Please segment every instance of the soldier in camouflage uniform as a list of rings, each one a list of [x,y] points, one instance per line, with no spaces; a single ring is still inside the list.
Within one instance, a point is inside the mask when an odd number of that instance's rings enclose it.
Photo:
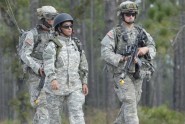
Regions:
[[[61,118],[60,111],[63,107],[65,101],[67,103],[69,119],[70,124],[85,124],[84,117],[83,109],[82,107],[85,101],[85,97],[88,93],[87,79],[88,73],[88,64],[85,55],[84,51],[81,49],[79,39],[72,37],[73,29],[73,19],[70,14],[65,13],[61,13],[55,17],[54,21],[54,25],[55,31],[59,34],[54,40],[54,42],[50,42],[44,51],[43,55],[44,61],[44,69],[46,76],[46,82],[44,88],[47,94],[47,101],[50,119],[50,124],[61,124]]]
[[[143,80],[146,76],[151,74],[153,69],[151,65],[151,62],[154,58],[156,54],[155,43],[150,35],[142,28],[135,25],[134,23],[136,16],[138,13],[138,6],[133,2],[129,1],[125,1],[120,4],[117,15],[121,18],[122,23],[111,30],[106,35],[101,42],[101,54],[102,58],[107,62],[108,68],[113,74],[114,82],[115,86],[114,89],[119,99],[122,104],[118,116],[113,124],[139,124],[139,121],[137,111],[137,105],[140,99],[142,90],[142,84]],[[135,43],[138,35],[142,35],[138,45],[139,45],[137,53],[131,66],[128,71],[127,75],[123,76],[124,72],[124,68],[129,58],[130,57],[125,54],[127,47]],[[139,59],[142,64],[139,71],[136,71],[136,65],[139,64]],[[140,73],[136,76],[135,77],[136,72]],[[144,33],[140,34],[141,30]],[[142,45],[139,44],[142,43]],[[124,77],[124,79],[121,78]]]
[[[49,117],[48,112],[46,108],[46,97],[45,93],[42,89],[42,86],[44,82],[44,77],[45,77],[43,69],[43,60],[42,55],[44,48],[49,41],[49,40],[51,36],[53,21],[54,17],[58,14],[55,8],[51,6],[41,6],[43,7],[37,9],[37,13],[39,20],[39,24],[34,29],[30,30],[27,34],[24,42],[23,43],[22,49],[21,58],[26,65],[26,70],[28,73],[29,77],[27,82],[29,83],[30,102],[33,107],[36,108],[36,112],[34,116],[33,123],[34,124],[48,124],[49,120],[48,121]]]

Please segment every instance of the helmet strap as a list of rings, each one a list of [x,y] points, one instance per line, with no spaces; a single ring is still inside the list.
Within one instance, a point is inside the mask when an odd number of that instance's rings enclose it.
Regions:
[[[59,34],[63,33],[63,32],[60,27],[60,23],[57,27],[57,31]]]
[[[65,34],[61,29],[61,24],[59,24],[59,27],[58,25],[57,29],[60,35],[61,34],[65,36],[67,36]]]
[[[48,28],[52,28],[52,25],[51,25],[47,22],[45,18],[42,18],[41,20],[43,25]]]
[[[136,15],[134,21],[132,22],[127,22],[125,19],[123,14],[122,13],[120,17],[121,19],[122,20],[129,25],[134,23],[136,18]]]
[[[46,31],[50,31],[51,28],[49,28],[42,24],[40,24],[38,25],[39,29],[41,29]]]
[[[123,21],[129,25],[134,23],[134,21],[132,22],[128,22],[124,20]]]

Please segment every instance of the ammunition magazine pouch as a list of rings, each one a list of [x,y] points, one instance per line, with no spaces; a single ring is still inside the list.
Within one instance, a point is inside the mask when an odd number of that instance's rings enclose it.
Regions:
[[[33,53],[32,51],[31,57],[35,58],[39,60],[43,60],[42,53],[37,53],[39,52],[35,51]]]

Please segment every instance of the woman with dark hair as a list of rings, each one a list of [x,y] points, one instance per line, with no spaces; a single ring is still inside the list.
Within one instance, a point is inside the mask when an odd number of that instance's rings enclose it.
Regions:
[[[44,88],[46,92],[47,96],[48,107],[50,119],[50,124],[61,124],[60,110],[66,100],[69,114],[69,118],[70,124],[85,124],[83,111],[82,107],[85,101],[85,97],[88,93],[87,79],[88,73],[88,64],[86,59],[85,54],[81,47],[80,41],[76,37],[72,37],[73,31],[73,19],[70,14],[65,13],[61,13],[55,17],[53,26],[58,35],[53,41],[49,43],[45,50],[43,54],[44,62],[44,71],[46,75],[46,82]]]

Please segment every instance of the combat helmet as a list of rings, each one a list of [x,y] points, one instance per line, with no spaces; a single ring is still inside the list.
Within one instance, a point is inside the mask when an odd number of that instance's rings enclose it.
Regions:
[[[138,7],[136,3],[131,1],[124,1],[126,2],[122,2],[119,6],[118,9],[117,16],[120,16],[121,13],[125,13],[132,12],[133,13],[134,11],[137,15],[138,13]]]
[[[70,22],[73,23],[73,19],[72,16],[66,13],[60,13],[62,14],[58,14],[54,19],[53,28],[54,26],[55,32],[57,30],[58,26],[64,22],[68,21],[72,21]]]
[[[53,20],[54,18],[58,13],[56,9],[54,7],[50,6],[42,6],[42,7],[37,9],[37,15],[39,20],[44,19],[42,18],[46,19]]]

